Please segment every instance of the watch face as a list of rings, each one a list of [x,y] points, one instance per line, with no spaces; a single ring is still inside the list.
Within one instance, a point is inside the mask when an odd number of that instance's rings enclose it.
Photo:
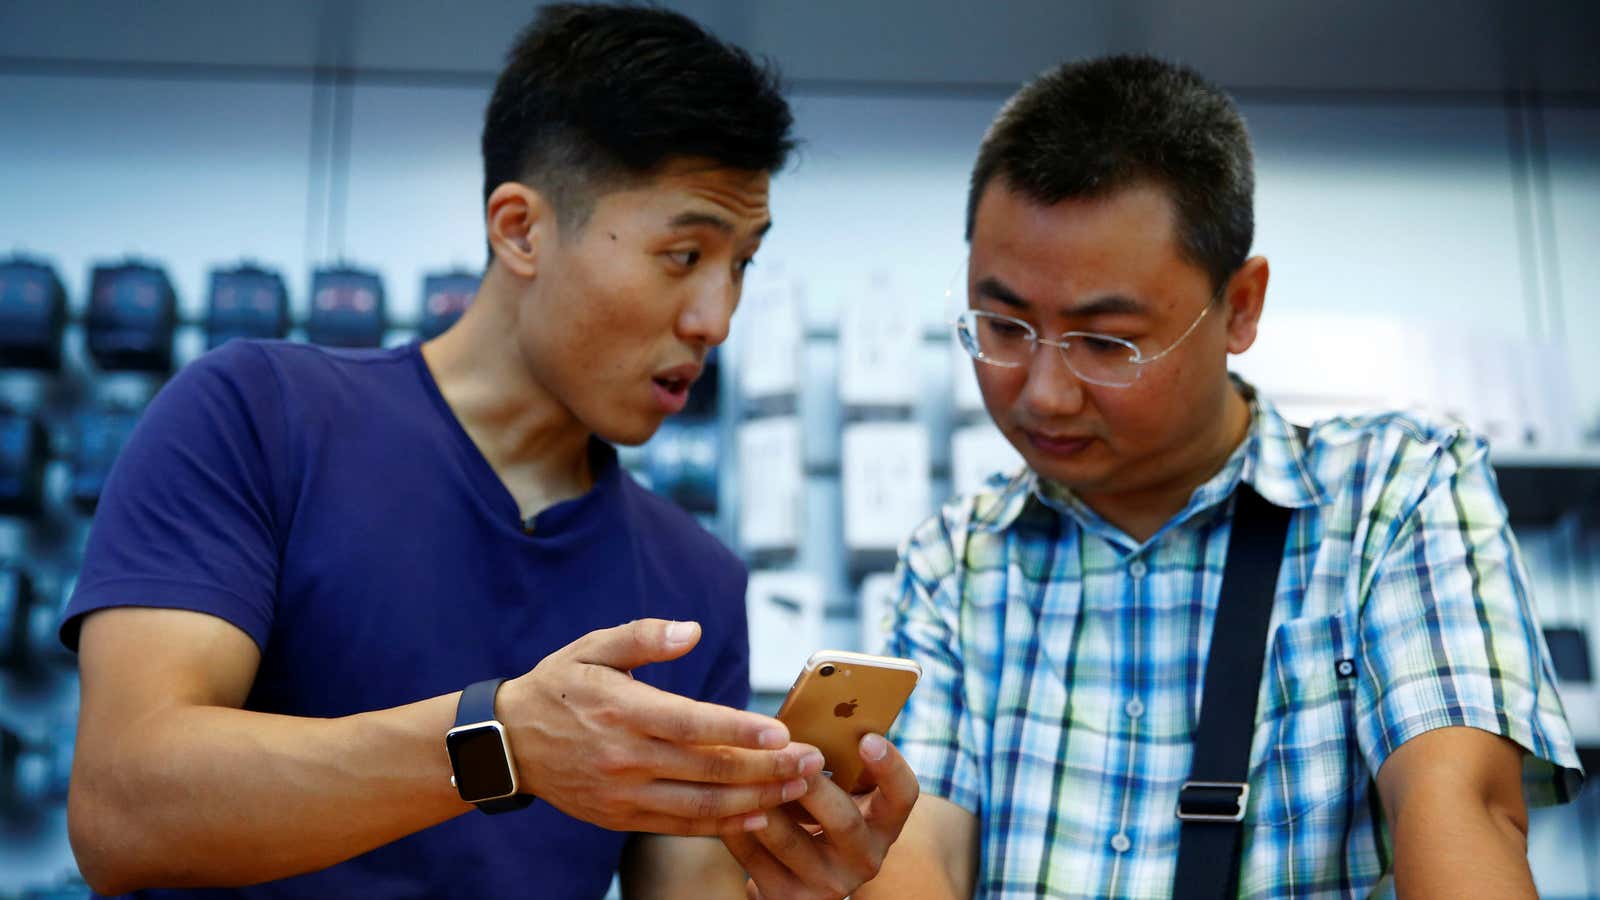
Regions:
[[[512,795],[515,790],[507,746],[499,726],[490,724],[454,729],[447,733],[446,742],[459,794],[466,802],[477,802]]]

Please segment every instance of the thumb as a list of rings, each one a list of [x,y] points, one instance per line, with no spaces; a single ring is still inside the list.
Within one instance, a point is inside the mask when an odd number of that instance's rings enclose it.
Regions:
[[[682,656],[696,645],[701,635],[699,623],[658,619],[639,619],[619,626],[592,632],[580,640],[575,648],[577,660],[626,671],[654,662],[668,661]]]

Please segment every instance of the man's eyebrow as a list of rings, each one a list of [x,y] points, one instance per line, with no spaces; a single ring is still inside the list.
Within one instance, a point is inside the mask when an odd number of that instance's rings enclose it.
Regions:
[[[1149,306],[1138,300],[1121,294],[1110,294],[1097,297],[1061,310],[1060,314],[1065,317],[1090,317],[1106,315],[1141,315],[1149,313]],[[1034,308],[1032,303],[993,276],[989,276],[980,280],[975,287],[975,292],[978,296],[992,299],[1011,308],[1026,311]]]
[[[1015,309],[1022,310],[1027,310],[1031,308],[1031,304],[1005,284],[992,276],[987,276],[979,281],[975,287],[975,292],[978,296],[990,298]]]
[[[714,214],[695,211],[687,211],[674,216],[668,223],[671,228],[710,227],[731,236],[735,230],[734,226],[729,220]],[[763,237],[772,227],[773,223],[772,219],[766,219],[753,234],[758,238]]]
[[[1062,314],[1069,317],[1090,317],[1106,315],[1141,315],[1149,313],[1149,306],[1136,299],[1118,294],[1111,294],[1094,298],[1063,310]]]
[[[677,214],[668,223],[671,228],[684,228],[708,226],[728,234],[732,233],[734,229],[732,223],[719,216],[702,212],[688,211]]]

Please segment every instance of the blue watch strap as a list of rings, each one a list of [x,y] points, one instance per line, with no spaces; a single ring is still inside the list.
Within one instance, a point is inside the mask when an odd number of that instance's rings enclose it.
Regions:
[[[499,687],[506,678],[492,678],[471,684],[462,693],[459,699],[455,726],[460,726],[481,722],[495,720],[494,701]]]
[[[462,693],[459,700],[455,725],[460,726],[489,721],[497,721],[494,712],[494,702],[498,689],[505,678],[492,678],[471,684]],[[479,802],[474,805],[483,812],[492,814],[522,809],[531,804],[536,798],[532,794],[520,793],[513,796]],[[512,765],[512,760],[507,760],[508,765]]]

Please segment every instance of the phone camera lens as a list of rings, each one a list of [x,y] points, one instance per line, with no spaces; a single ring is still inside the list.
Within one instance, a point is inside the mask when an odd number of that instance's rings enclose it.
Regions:
[[[831,664],[825,664],[818,669],[820,677],[829,677],[835,674],[836,668]]]

